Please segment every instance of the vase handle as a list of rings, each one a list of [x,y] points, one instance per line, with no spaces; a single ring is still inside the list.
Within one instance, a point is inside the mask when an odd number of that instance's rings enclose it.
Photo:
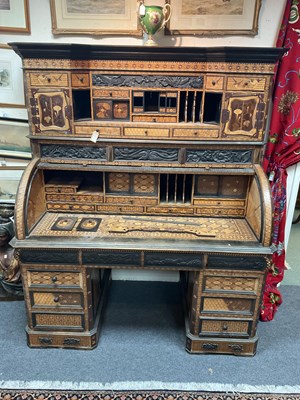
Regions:
[[[163,23],[157,32],[164,28],[166,24],[170,19],[172,13],[172,9],[170,4],[166,3],[163,8],[164,21]],[[167,18],[165,17],[168,13],[169,14]]]

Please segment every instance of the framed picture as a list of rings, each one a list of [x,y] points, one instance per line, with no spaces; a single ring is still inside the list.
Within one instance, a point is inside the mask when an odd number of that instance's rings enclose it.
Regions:
[[[0,166],[0,200],[15,200],[17,191],[21,177],[27,165],[19,166]]]
[[[28,33],[30,33],[29,5],[29,0],[0,0],[0,32]]]
[[[19,123],[3,121],[0,121],[0,157],[5,157],[23,159],[31,159],[32,155],[31,152],[30,142],[28,136],[30,132],[28,123]]]
[[[201,35],[205,36],[228,35],[256,35],[258,31],[258,20],[261,4],[261,0],[167,0],[172,9],[172,15],[166,27],[165,33],[171,35]]]
[[[97,0],[85,0],[84,2],[81,0],[50,0],[52,23],[52,32],[55,34],[75,34],[98,35],[121,35],[142,36],[142,31],[138,25],[137,10],[137,0]]]
[[[4,107],[25,108],[25,103],[24,88],[23,79],[22,60],[9,46],[5,45],[0,45],[0,107]]]

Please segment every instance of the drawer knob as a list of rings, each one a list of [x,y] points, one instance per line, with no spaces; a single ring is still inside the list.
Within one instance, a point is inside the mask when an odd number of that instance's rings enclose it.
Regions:
[[[57,303],[59,302],[59,297],[57,296],[56,295],[53,299],[54,302]]]
[[[144,132],[145,135],[148,135],[148,131],[146,129]]]
[[[49,76],[47,79],[48,83],[52,82],[51,81],[51,78]]]
[[[53,283],[57,282],[57,277],[55,276],[54,275],[51,279]]]
[[[222,329],[224,330],[222,331],[227,331],[228,329],[228,325],[225,323],[224,322]]]
[[[216,81],[213,80],[212,83],[213,87],[214,86],[216,85]]]

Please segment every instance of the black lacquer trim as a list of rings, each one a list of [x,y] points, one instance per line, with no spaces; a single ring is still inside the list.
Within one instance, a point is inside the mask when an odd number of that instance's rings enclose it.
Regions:
[[[252,163],[252,150],[226,150],[222,149],[214,150],[207,149],[203,150],[198,150],[188,149],[187,154],[186,163],[221,163],[223,164],[230,163],[230,164],[235,163],[241,164],[246,163]]]
[[[79,263],[78,253],[69,251],[68,252],[58,251],[59,252],[44,250],[35,250],[29,249],[31,250],[21,250],[20,261],[24,263],[41,264],[70,264],[74,265]]]
[[[203,76],[192,77],[180,76],[149,75],[113,75],[93,74],[92,78],[92,82],[93,86],[109,87],[113,86],[124,87],[130,87],[173,88],[193,88],[198,89],[203,88],[204,78]]]
[[[227,269],[231,269],[252,270],[264,270],[267,265],[267,260],[263,257],[233,257],[229,256],[225,257],[217,256],[208,256],[208,268],[213,269],[220,269],[218,268]]]
[[[14,42],[9,44],[17,54],[23,58],[52,59],[61,59],[84,60],[88,59],[109,60],[172,61],[207,62],[228,62],[251,63],[275,63],[283,54],[287,50],[282,48],[262,47],[162,47],[120,46],[90,45],[78,44],[41,43]]]
[[[104,266],[111,266],[115,265],[126,266],[140,266],[140,252],[119,252],[115,251],[111,252],[107,251],[97,251],[89,252],[83,251],[82,256],[82,260],[83,264],[90,264]]]
[[[140,161],[163,161],[168,162],[173,161],[178,162],[178,149],[152,148],[133,148],[124,147],[120,148],[114,148],[114,158],[117,162],[119,160]]]
[[[145,253],[144,259],[144,263],[145,267],[149,266],[149,267],[153,266],[166,267],[181,267],[182,269],[195,268],[199,269],[199,268],[203,267],[203,256],[198,254],[171,253],[155,252]]]
[[[56,145],[41,145],[41,153],[42,157],[58,158],[77,159],[81,159],[106,160],[106,149],[97,147],[87,147],[89,146],[82,147],[78,146]]]

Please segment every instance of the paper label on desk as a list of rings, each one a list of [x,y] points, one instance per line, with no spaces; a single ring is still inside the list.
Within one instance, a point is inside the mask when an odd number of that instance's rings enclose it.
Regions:
[[[95,143],[96,143],[99,136],[99,131],[94,131],[91,136],[90,140]]]

